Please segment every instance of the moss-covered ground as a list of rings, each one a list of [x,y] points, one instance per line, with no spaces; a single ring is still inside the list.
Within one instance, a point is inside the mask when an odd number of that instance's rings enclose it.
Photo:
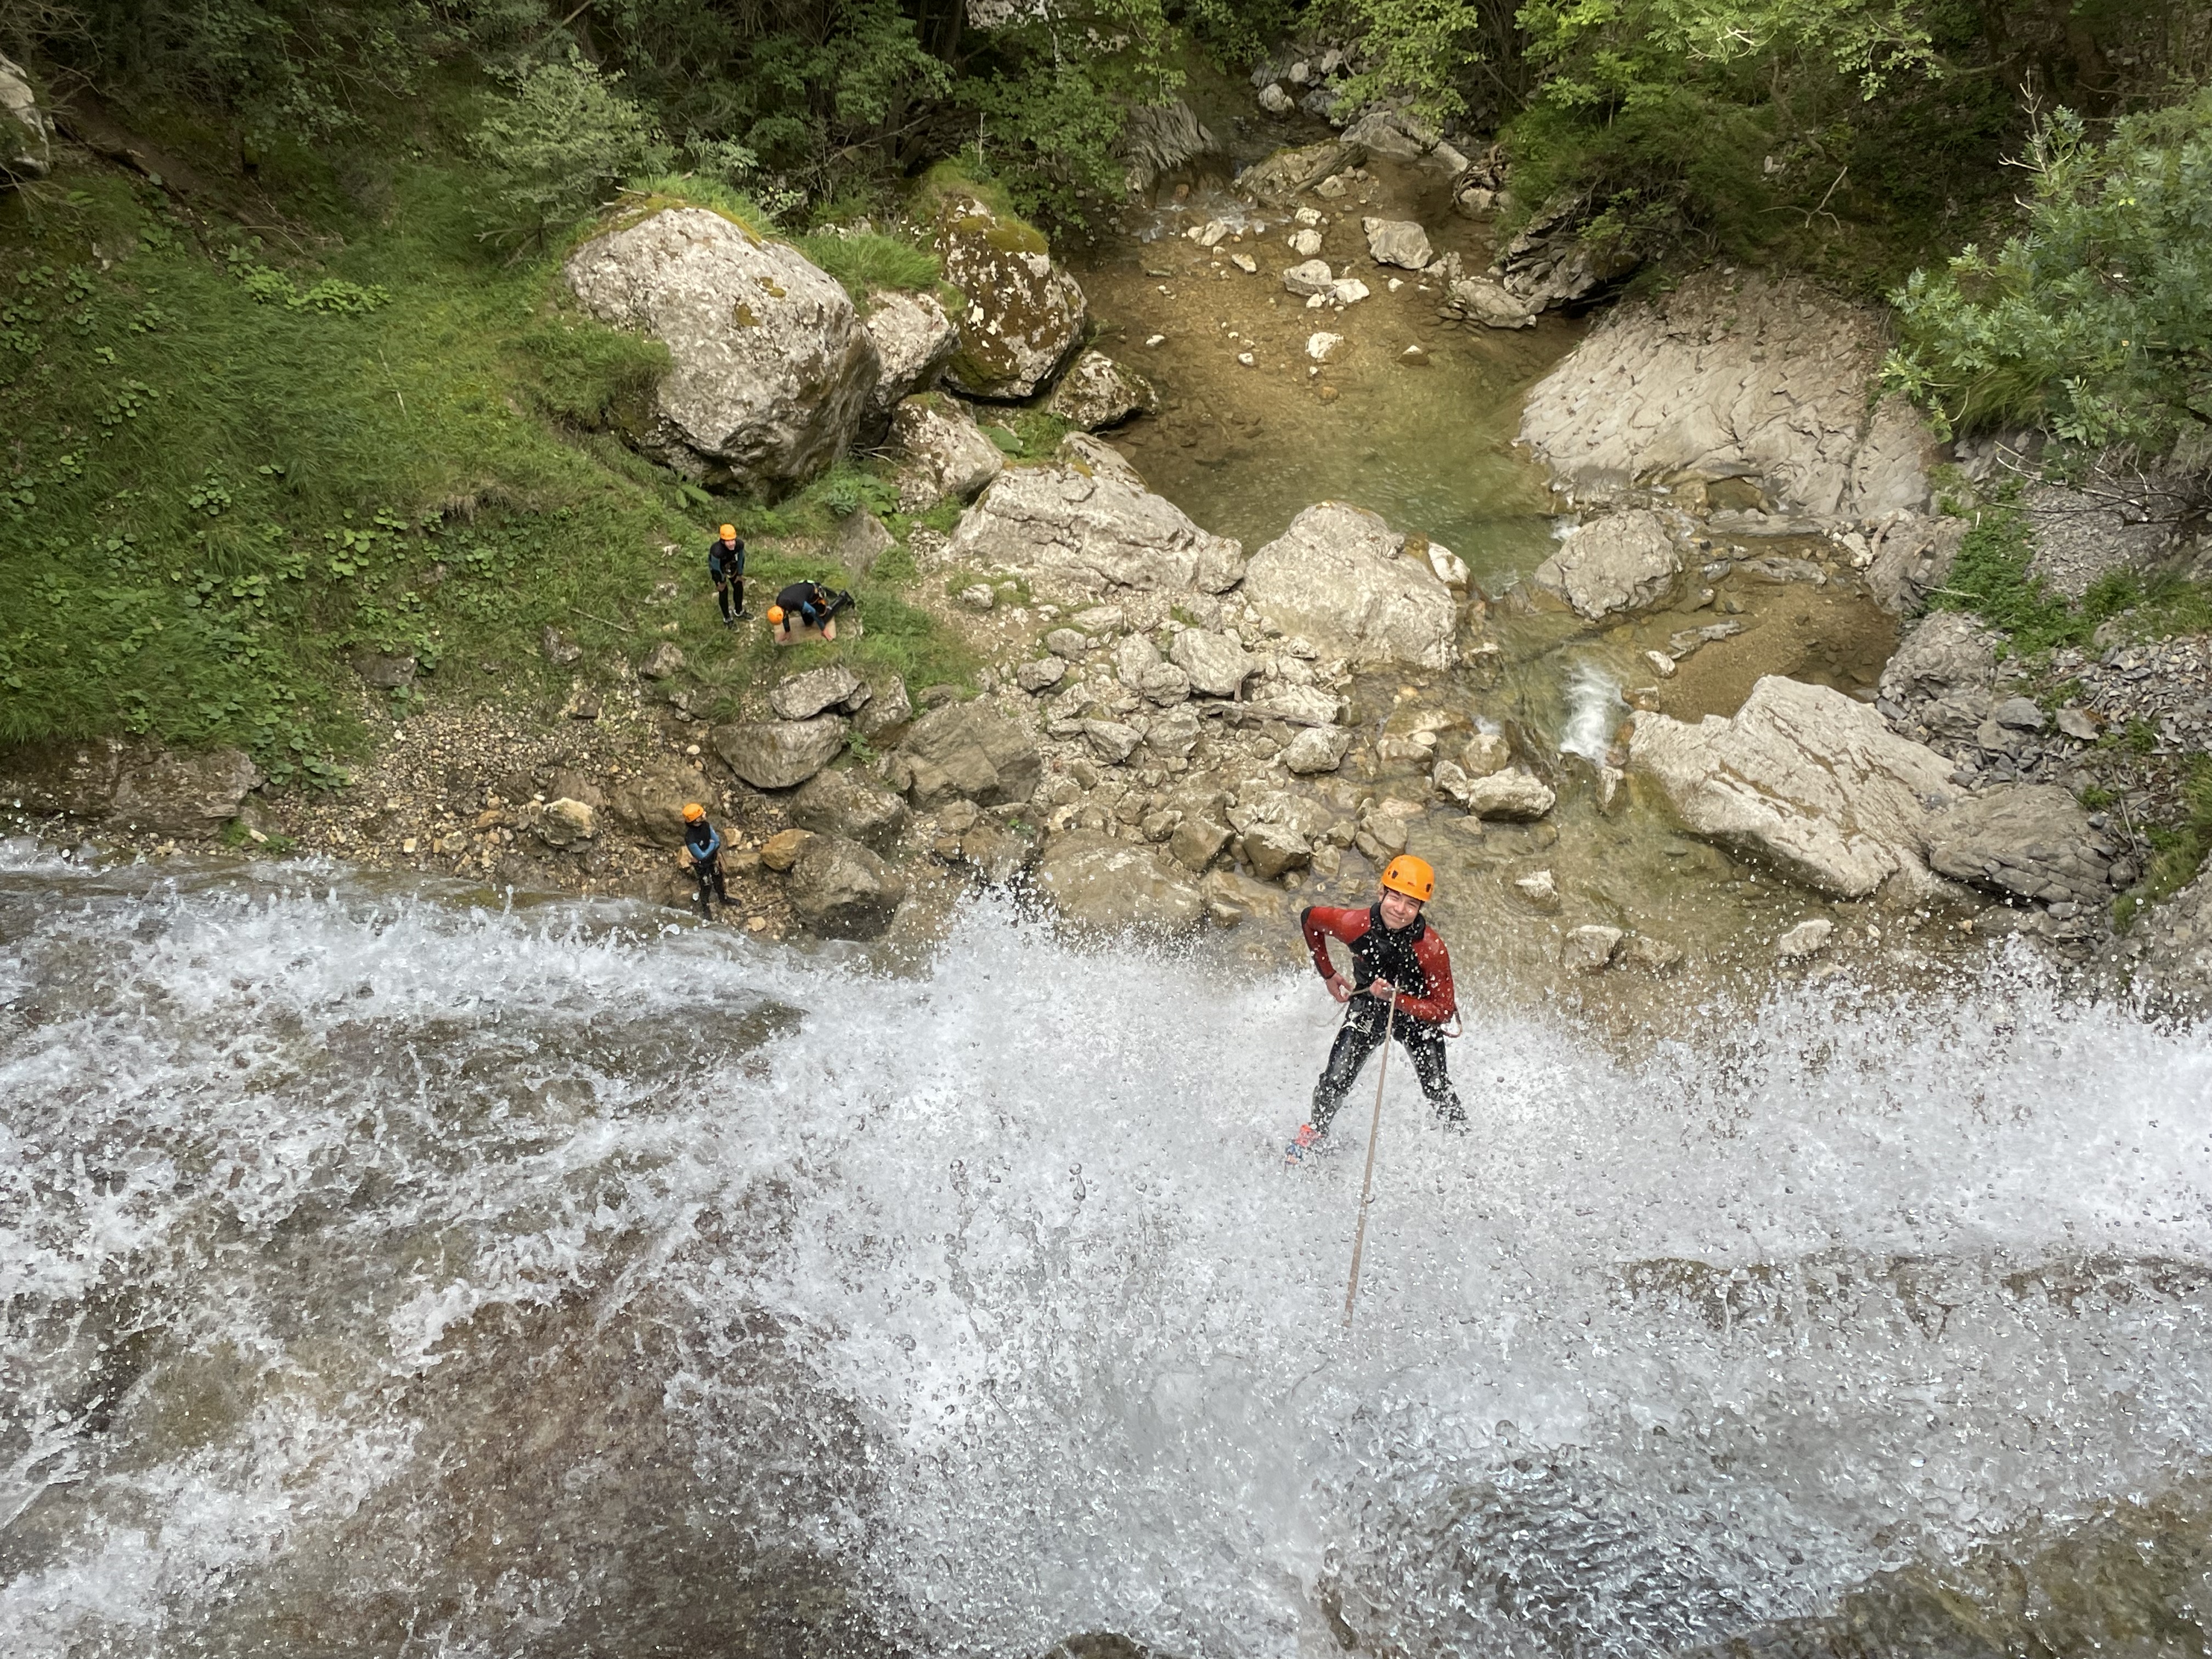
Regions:
[[[415,695],[559,698],[569,678],[538,648],[549,623],[581,644],[587,669],[642,657],[672,615],[704,713],[731,713],[760,678],[830,651],[924,682],[966,678],[963,655],[903,593],[914,569],[896,549],[858,587],[865,631],[836,645],[775,652],[762,628],[722,629],[703,567],[713,526],[732,519],[748,534],[754,592],[805,575],[844,584],[833,562],[805,553],[842,509],[888,498],[866,463],[842,467],[800,497],[775,505],[714,498],[635,455],[609,428],[646,399],[662,352],[562,307],[556,248],[509,263],[479,240],[465,172],[416,145],[398,145],[364,185],[295,157],[291,189],[258,191],[264,210],[223,212],[102,164],[72,162],[46,183],[0,198],[0,744],[126,731],[180,744],[240,744],[279,782],[332,781],[368,741],[352,658],[368,650],[417,657],[422,691],[392,693],[398,716]],[[924,262],[892,276],[927,281]]]

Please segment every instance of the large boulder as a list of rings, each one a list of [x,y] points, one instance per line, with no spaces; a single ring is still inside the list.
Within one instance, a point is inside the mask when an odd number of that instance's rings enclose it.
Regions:
[[[1176,507],[1126,476],[1070,462],[1012,469],[1002,475],[962,519],[951,538],[952,555],[963,562],[1024,574],[1039,597],[1059,600],[1100,597],[1114,587],[1176,592],[1218,592],[1234,586],[1245,572],[1241,544],[1201,530]]]
[[[1663,522],[1653,513],[1640,510],[1603,517],[1574,527],[1532,574],[1535,585],[1559,596],[1580,616],[1594,622],[1615,611],[1651,605],[1668,591],[1682,568],[1680,554]]]
[[[1288,632],[1342,643],[1355,659],[1443,668],[1453,665],[1457,613],[1453,594],[1423,559],[1402,556],[1407,538],[1392,531],[1378,514],[1331,501],[1306,508],[1278,538],[1255,553],[1246,571],[1243,592],[1248,601]]]
[[[1425,269],[1436,258],[1425,228],[1416,222],[1388,220],[1371,216],[1363,219],[1363,229],[1371,258],[1378,264],[1416,270]]]
[[[833,834],[815,834],[800,848],[787,878],[787,892],[801,924],[817,937],[860,940],[876,939],[887,931],[908,890],[904,880],[867,846]]]
[[[46,122],[24,70],[4,56],[0,56],[0,176],[17,184],[46,178],[51,169],[51,143]]]
[[[898,758],[906,769],[907,788],[915,806],[925,811],[957,798],[987,806],[1028,801],[1042,776],[1042,759],[1032,738],[1023,727],[981,701],[947,703],[924,714],[908,731]]]
[[[1931,750],[1893,734],[1874,709],[1836,690],[1771,676],[1761,678],[1734,719],[1709,716],[1695,726],[1659,715],[1639,716],[1631,738],[1631,768],[1659,787],[1688,829],[1734,850],[1765,855],[1812,888],[1844,898],[1865,897],[1893,879],[1905,893],[1923,891],[1932,884],[1923,859],[1929,813],[1949,800],[1951,763]]]
[[[1546,202],[1509,242],[1491,269],[1507,293],[1534,312],[1591,299],[1604,288],[1632,273],[1642,261],[1643,254],[1632,237],[1614,236],[1598,240],[1584,234],[1593,216],[1589,196],[1567,189]]]
[[[1918,741],[1971,738],[1991,712],[2001,636],[1964,612],[1940,611],[1927,616],[1908,633],[1881,672],[1878,706],[1900,733]]]
[[[715,752],[739,779],[758,789],[769,790],[793,788],[816,775],[845,748],[847,722],[831,714],[803,720],[775,720],[726,725],[713,728],[709,740]]]
[[[948,398],[924,395],[908,398],[898,405],[891,418],[890,444],[901,462],[897,477],[901,510],[916,514],[947,499],[970,501],[1004,471],[1004,453],[963,408]]]
[[[1936,516],[1901,509],[1885,516],[1872,532],[1865,574],[1866,584],[1881,606],[1893,613],[1908,616],[1917,611],[1931,592],[1945,584],[1970,524],[1966,520],[1950,515]]]
[[[1139,105],[1128,109],[1115,152],[1127,170],[1125,184],[1131,195],[1143,196],[1164,178],[1180,172],[1201,157],[1220,154],[1220,143],[1187,103],[1179,99],[1156,105]]]
[[[775,714],[784,720],[804,721],[833,708],[850,712],[869,700],[872,691],[850,667],[842,663],[835,663],[784,677],[769,693],[769,702]]]
[[[707,209],[674,207],[582,244],[563,267],[569,288],[592,314],[611,325],[642,331],[668,345],[672,366],[656,389],[654,418],[640,441],[673,466],[706,480],[773,490],[802,481],[843,453],[859,429],[878,374],[878,356],[843,288],[793,250]]]
[[[1078,429],[1097,430],[1119,424],[1138,414],[1152,412],[1158,405],[1157,393],[1146,378],[1121,367],[1101,352],[1085,349],[1066,372],[1048,404],[1048,410]]]
[[[245,753],[233,746],[188,753],[158,749],[125,762],[118,775],[111,816],[140,829],[167,834],[210,833],[239,814],[247,793],[260,785],[263,778]]]
[[[2100,913],[2112,896],[2112,874],[2118,848],[2090,823],[2089,816],[2070,793],[2055,785],[1999,785],[1958,799],[1932,817],[1926,829],[1928,861],[1937,872],[2016,901],[2032,901],[2045,906],[2072,905]]]
[[[1516,768],[1468,780],[1454,792],[1475,818],[1510,822],[1532,822],[1547,816],[1556,804],[1556,793],[1532,774]]]
[[[866,844],[879,852],[887,852],[909,822],[908,808],[897,796],[849,770],[823,770],[799,787],[786,804],[786,814],[793,824],[827,836],[840,836]]]
[[[606,810],[616,826],[641,839],[671,848],[682,845],[684,837],[684,805],[701,799],[706,786],[698,774],[672,763],[653,763],[636,776],[610,788]]]
[[[1803,282],[1711,271],[1692,277],[1668,296],[1619,307],[1528,395],[1520,435],[1579,499],[1602,499],[1651,477],[1755,478],[1782,514],[1875,520],[1899,508],[1922,509],[1930,495],[1925,469],[1933,441],[1908,406],[1892,398],[1869,407],[1868,389],[1882,353],[1881,320],[1871,311],[1832,297]]]
[[[1018,218],[1000,214],[971,196],[948,197],[938,220],[935,244],[947,280],[969,297],[959,321],[960,343],[946,367],[945,380],[964,396],[1017,401],[1032,396],[1048,382],[1082,339],[1087,317],[1085,296],[1073,277],[1054,264],[1044,235]]]
[[[1257,202],[1281,204],[1338,172],[1358,166],[1366,157],[1363,147],[1334,139],[1309,146],[1278,150],[1237,175],[1235,189]]]
[[[930,389],[958,344],[958,328],[933,295],[882,289],[870,294],[864,326],[878,353],[879,376],[869,396],[868,410],[878,431],[904,398]]]
[[[21,746],[0,757],[0,806],[38,816],[62,814],[82,818],[101,818],[111,810],[123,768],[133,750],[119,738],[104,737],[83,739],[49,739]]]
[[[1054,837],[1045,848],[1036,870],[1036,887],[1066,921],[1084,930],[1109,934],[1132,933],[1158,938],[1183,935],[1199,927],[1205,915],[1205,901],[1199,890],[1150,845],[1117,841],[1099,832],[1076,830]]]

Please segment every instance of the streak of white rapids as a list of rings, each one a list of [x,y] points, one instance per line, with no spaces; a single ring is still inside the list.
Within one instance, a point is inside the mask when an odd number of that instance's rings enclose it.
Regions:
[[[0,1651],[189,1651],[216,1593],[330,1547],[344,1517],[407,1472],[421,1424],[377,1407],[378,1391],[441,1364],[480,1310],[591,1291],[594,1320],[647,1288],[709,1315],[763,1310],[799,1344],[814,1388],[856,1408],[870,1437],[871,1513],[821,1516],[820,1537],[920,1649],[1032,1656],[1073,1632],[1112,1628],[1176,1654],[1335,1652],[1334,1626],[1407,1654],[1651,1653],[1832,1606],[1850,1583],[1917,1553],[1951,1558],[2011,1526],[2203,1472],[2212,1433],[2204,1293],[2144,1289],[2159,1262],[2200,1268],[2212,1252],[2212,1043],[2005,969],[1918,1006],[1836,987],[1778,992],[1752,1023],[1623,1062],[1563,1023],[1472,1007],[1452,1062],[1478,1130],[1457,1139],[1420,1121],[1408,1074],[1394,1067],[1357,1329],[1338,1330],[1359,1160],[1287,1174],[1279,1158],[1330,1037],[1331,1009],[1307,977],[1228,981],[1194,962],[1071,948],[980,904],[914,978],[602,907],[488,912],[325,872],[89,875],[17,850],[0,875],[0,1357],[15,1396],[0,1421],[0,1526],[45,1515],[31,1541],[0,1553]],[[100,1425],[59,1351],[100,1305],[141,1292],[161,1301],[160,1355]],[[666,1377],[668,1431],[720,1482],[770,1479],[728,1457],[730,1398],[697,1370]],[[252,1384],[252,1401],[212,1438],[156,1433],[166,1380],[218,1361]],[[453,1652],[551,1651],[493,1595]],[[734,1249],[702,1224],[771,1200],[782,1219]],[[764,998],[802,1014],[751,1048],[730,1037]],[[2074,1295],[2085,1261],[2136,1290]]]

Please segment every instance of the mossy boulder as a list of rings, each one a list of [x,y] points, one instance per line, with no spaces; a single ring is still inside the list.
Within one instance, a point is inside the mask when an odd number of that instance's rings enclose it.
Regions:
[[[1012,401],[1029,398],[1049,383],[1082,341],[1087,320],[1085,296],[1073,277],[1054,264],[1044,235],[1020,219],[965,194],[947,194],[940,204],[934,245],[948,280],[969,298],[959,320],[959,343],[946,367],[944,379],[954,390],[970,397]]]
[[[602,322],[644,332],[668,345],[672,365],[656,389],[653,420],[636,437],[646,451],[700,481],[775,490],[799,484],[836,459],[854,441],[880,374],[878,351],[843,287],[793,249],[709,209],[672,206],[584,243],[568,258],[564,272],[572,292]]]

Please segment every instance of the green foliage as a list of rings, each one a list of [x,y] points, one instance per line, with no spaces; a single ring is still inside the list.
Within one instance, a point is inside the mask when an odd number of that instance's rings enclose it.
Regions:
[[[669,367],[670,355],[665,343],[607,327],[589,319],[556,313],[534,319],[519,336],[520,379],[542,411],[559,421],[592,428],[617,425],[641,430],[653,392]]]
[[[2063,436],[2096,446],[2124,441],[2155,447],[2212,418],[2212,89],[2174,108],[2124,118],[2104,145],[2089,143],[2081,118],[2062,108],[2035,134],[2027,159],[2036,181],[2026,231],[2008,240],[1993,259],[1970,245],[1937,276],[1917,270],[1895,296],[1904,340],[1885,364],[1886,383],[1911,394],[1952,428],[2020,419],[2045,425]]]
[[[611,186],[632,174],[665,171],[673,159],[655,121],[641,106],[618,93],[594,64],[573,50],[565,61],[540,64],[518,77],[513,95],[500,100],[471,136],[471,149],[485,170],[490,191],[483,211],[489,236],[541,245],[550,234],[580,222],[602,200]]]
[[[872,288],[925,292],[933,291],[942,275],[942,264],[934,253],[911,242],[881,234],[825,231],[796,237],[793,245],[812,262],[843,284],[854,301],[862,301]]]
[[[1415,115],[1435,123],[1464,113],[1468,105],[1462,90],[1469,67],[1480,60],[1486,15],[1480,0],[1344,0],[1344,9],[1367,42],[1366,68],[1346,82],[1341,95],[1354,107],[1390,97],[1403,97]]]
[[[327,313],[361,314],[376,310],[389,301],[389,291],[380,286],[363,286],[336,277],[322,277],[303,290],[289,274],[262,265],[247,248],[236,246],[227,255],[228,266],[258,304],[279,304],[291,310],[312,310]]]
[[[1931,609],[1966,610],[2005,633],[2014,653],[2035,654],[2063,646],[2089,647],[2101,625],[2116,620],[2130,637],[2162,636],[2212,628],[2212,590],[2171,574],[2148,581],[2128,572],[2109,572],[2092,584],[2078,603],[2070,603],[2029,571],[2033,555],[2027,515],[2016,506],[2002,501],[1982,508],[1964,538],[1946,584],[1931,596]]]

